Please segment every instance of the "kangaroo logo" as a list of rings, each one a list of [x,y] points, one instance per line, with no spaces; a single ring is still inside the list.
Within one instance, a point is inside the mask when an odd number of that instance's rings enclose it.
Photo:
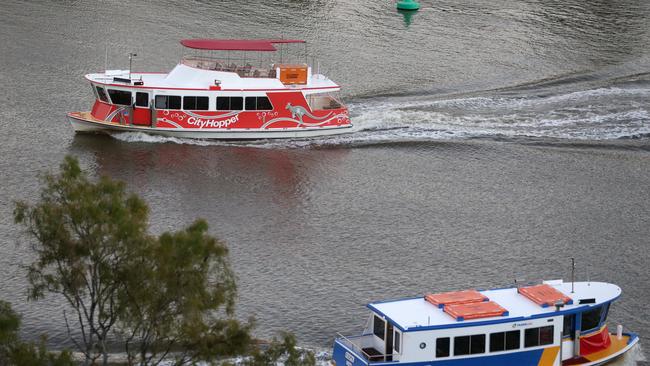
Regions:
[[[318,121],[323,120],[327,118],[331,115],[332,112],[331,112],[324,116],[320,117],[315,116],[305,109],[304,107],[300,106],[294,106],[290,104],[292,103],[287,103],[286,108],[287,110],[291,111],[292,117],[295,120],[297,116],[301,124],[303,124],[303,116],[308,116],[308,117]]]

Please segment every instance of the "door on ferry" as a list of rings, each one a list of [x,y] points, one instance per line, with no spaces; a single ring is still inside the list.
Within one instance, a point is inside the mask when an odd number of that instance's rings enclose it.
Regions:
[[[151,126],[152,116],[152,111],[149,104],[150,102],[150,96],[149,92],[136,92],[135,101],[133,108],[133,124],[143,126]]]
[[[389,322],[387,322],[387,324],[385,346],[386,361],[392,361],[393,347],[393,337],[394,329],[393,325]]]
[[[575,338],[576,313],[569,315],[564,315],[563,319],[562,344],[562,359],[567,359],[571,358],[576,355],[574,351],[576,343]],[[579,337],[577,342],[579,345]]]

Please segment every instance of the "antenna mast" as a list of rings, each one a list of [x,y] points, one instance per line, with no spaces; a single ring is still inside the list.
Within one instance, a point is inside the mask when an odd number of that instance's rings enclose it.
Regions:
[[[574,293],[574,284],[575,266],[575,258],[572,257],[571,260],[572,264],[571,279],[571,293]]]
[[[129,58],[129,80],[131,80],[131,75],[132,63],[132,59],[138,55],[134,53],[130,53],[128,54]]]

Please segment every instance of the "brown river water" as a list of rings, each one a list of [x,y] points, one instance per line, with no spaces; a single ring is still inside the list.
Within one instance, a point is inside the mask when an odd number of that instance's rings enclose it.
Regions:
[[[328,351],[337,332],[351,334],[361,330],[366,318],[366,302],[419,295],[427,292],[512,285],[515,278],[533,281],[570,277],[570,256],[577,259],[577,279],[612,282],[622,286],[623,295],[610,311],[610,325],[620,324],[641,336],[641,349],[620,363],[632,365],[643,356],[650,333],[650,249],[650,1],[422,0],[422,9],[407,20],[387,1],[348,2],[339,0],[138,2],[132,1],[4,1],[0,9],[0,86],[0,174],[0,296],[23,314],[25,338],[35,338],[46,332],[53,347],[69,346],[62,316],[64,302],[56,296],[40,302],[27,302],[25,269],[32,258],[24,236],[12,220],[13,199],[37,200],[39,189],[38,174],[55,170],[66,154],[76,155],[93,176],[108,175],[121,180],[150,203],[152,232],[177,229],[199,217],[207,218],[213,233],[228,242],[239,285],[238,317],[257,317],[257,336],[267,338],[282,330],[294,331],[302,345]],[[107,47],[109,68],[128,68],[127,52],[136,52],[135,71],[167,71],[180,59],[182,38],[278,38],[305,38],[328,76],[342,85],[357,131],[345,136],[304,140],[226,143],[172,139],[130,134],[113,136],[75,135],[64,117],[66,112],[91,108],[92,94],[82,75],[103,70]]]

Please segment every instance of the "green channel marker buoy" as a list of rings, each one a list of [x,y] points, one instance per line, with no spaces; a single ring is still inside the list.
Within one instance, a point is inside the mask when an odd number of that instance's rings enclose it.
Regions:
[[[404,23],[407,28],[411,25],[414,14],[416,14],[416,12],[411,10],[402,10],[398,9],[397,12],[403,15],[403,17]]]
[[[420,6],[418,2],[414,0],[401,0],[397,2],[397,9],[400,10],[418,10]]]

